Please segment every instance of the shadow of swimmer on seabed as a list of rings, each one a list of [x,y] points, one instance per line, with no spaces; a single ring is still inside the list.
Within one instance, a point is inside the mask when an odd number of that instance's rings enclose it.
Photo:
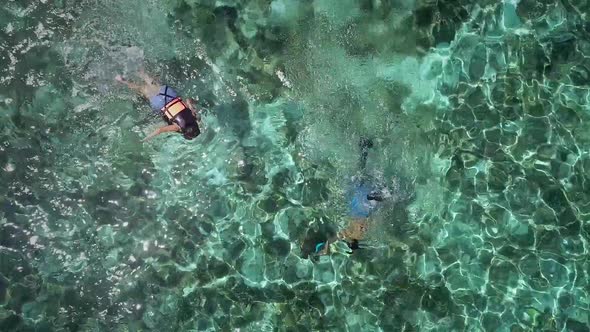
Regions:
[[[130,89],[146,98],[149,102],[153,112],[158,115],[168,124],[157,129],[145,138],[144,142],[160,134],[168,132],[177,132],[182,134],[185,139],[191,140],[200,134],[199,124],[201,121],[201,116],[199,111],[196,107],[193,99],[189,98],[184,101],[177,93],[174,89],[166,85],[162,85],[158,83],[151,77],[142,70],[140,70],[137,75],[142,79],[142,83],[136,84],[127,80],[120,75],[116,75],[115,80],[125,85]]]
[[[411,194],[406,197],[399,197],[394,187],[392,193],[387,187],[375,184],[376,181],[372,181],[371,177],[367,175],[366,166],[369,150],[373,146],[373,142],[369,139],[365,138],[361,138],[359,145],[360,149],[360,166],[359,164],[360,175],[354,178],[351,188],[348,192],[347,197],[349,204],[349,224],[345,229],[336,232],[330,227],[322,226],[319,231],[309,231],[301,247],[301,251],[304,257],[328,255],[333,251],[344,252],[351,254],[356,250],[362,249],[361,242],[365,237],[370,226],[369,222],[369,218],[374,211],[386,200],[393,200],[397,202],[407,201],[412,199]],[[402,243],[401,247],[406,247]]]

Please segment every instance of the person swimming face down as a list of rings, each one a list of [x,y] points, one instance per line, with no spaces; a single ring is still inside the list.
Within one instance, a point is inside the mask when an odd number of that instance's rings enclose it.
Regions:
[[[379,188],[372,184],[365,172],[369,149],[373,147],[372,141],[362,137],[359,144],[361,151],[359,168],[361,175],[354,180],[352,187],[347,196],[349,201],[349,222],[346,228],[340,231],[336,231],[330,227],[323,226],[316,232],[309,232],[301,248],[304,256],[312,254],[319,255],[325,255],[330,253],[330,245],[339,241],[345,243],[349,250],[353,251],[360,248],[359,241],[364,239],[368,231],[369,226],[368,219],[374,210],[378,208],[380,202],[387,198],[389,194],[386,188]]]
[[[115,76],[115,80],[125,85],[132,90],[143,96],[149,101],[153,112],[162,116],[167,125],[159,128],[146,137],[143,141],[146,141],[162,133],[169,132],[180,132],[186,140],[192,140],[200,134],[199,123],[201,119],[198,109],[194,106],[194,101],[190,98],[184,101],[180,98],[174,89],[166,85],[157,84],[153,78],[148,75],[142,70],[137,74],[143,80],[143,84],[136,84],[128,81],[119,75]]]

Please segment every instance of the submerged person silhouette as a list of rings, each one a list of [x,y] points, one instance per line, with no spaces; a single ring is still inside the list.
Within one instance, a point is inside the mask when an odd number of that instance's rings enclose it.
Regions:
[[[143,80],[143,84],[136,84],[131,82],[119,75],[115,76],[115,80],[125,85],[130,89],[143,96],[149,101],[153,112],[161,116],[168,125],[158,128],[142,141],[146,141],[162,133],[171,132],[178,132],[182,134],[185,139],[191,140],[200,134],[199,124],[201,117],[194,104],[194,100],[190,97],[184,101],[180,98],[174,89],[166,85],[159,84],[141,69],[137,75]]]
[[[325,229],[311,236],[304,242],[303,246],[308,248],[301,248],[305,255],[311,254],[322,255],[330,254],[330,245],[340,240],[347,245],[350,254],[353,250],[360,249],[359,241],[363,240],[366,235],[368,228],[368,219],[372,212],[378,207],[379,203],[391,196],[387,188],[380,188],[370,181],[370,177],[366,173],[366,166],[369,150],[373,145],[372,141],[362,137],[359,144],[361,150],[359,170],[360,168],[360,175],[354,179],[351,188],[348,193],[349,207],[349,223],[347,227],[341,231],[335,232]]]

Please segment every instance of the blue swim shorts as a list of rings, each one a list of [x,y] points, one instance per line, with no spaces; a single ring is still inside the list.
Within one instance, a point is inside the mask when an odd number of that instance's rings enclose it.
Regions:
[[[164,86],[161,86],[158,94],[150,98],[150,105],[154,113],[160,114],[163,107],[175,98],[179,96],[178,95],[175,90],[165,84]]]
[[[367,185],[358,183],[350,190],[349,195],[349,208],[350,206],[349,216],[356,218],[368,218],[373,211],[376,207],[375,203],[368,200],[367,195],[371,193],[371,188]]]

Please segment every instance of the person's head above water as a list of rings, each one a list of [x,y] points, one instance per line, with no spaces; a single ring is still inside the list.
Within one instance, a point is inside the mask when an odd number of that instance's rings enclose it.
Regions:
[[[192,127],[188,127],[183,131],[183,135],[187,140],[191,140],[195,138],[200,135],[200,130],[198,126],[190,126]]]

